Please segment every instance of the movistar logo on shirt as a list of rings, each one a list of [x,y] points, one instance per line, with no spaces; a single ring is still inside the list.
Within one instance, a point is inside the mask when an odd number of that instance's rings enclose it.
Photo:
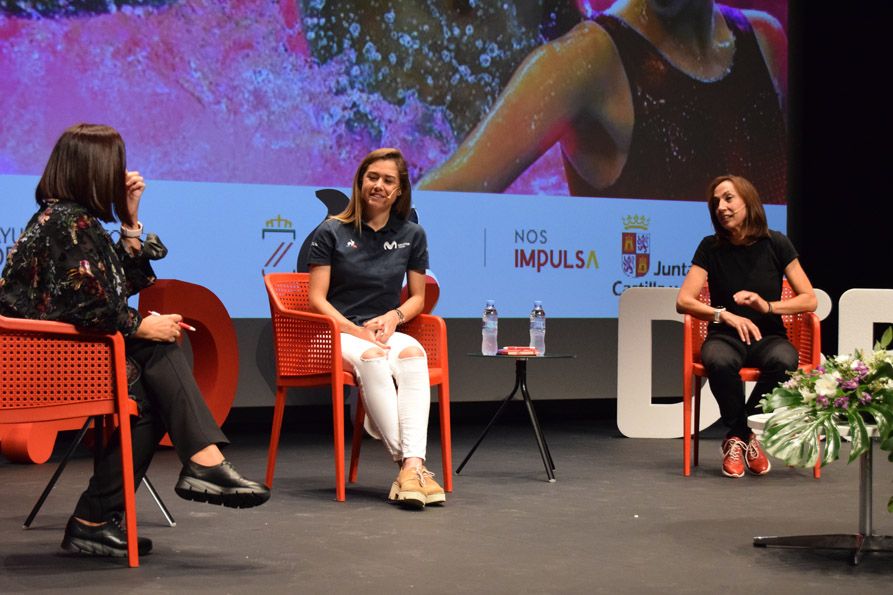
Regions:
[[[385,241],[382,247],[386,250],[390,250],[401,249],[410,246],[411,244],[410,242],[406,242],[398,243],[395,241]]]
[[[352,248],[357,248],[357,246],[356,242],[352,239],[347,242],[346,246]]]

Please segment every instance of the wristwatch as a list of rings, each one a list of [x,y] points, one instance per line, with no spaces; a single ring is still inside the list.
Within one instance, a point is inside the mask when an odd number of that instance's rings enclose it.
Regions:
[[[719,308],[714,308],[712,324],[720,324],[721,320],[721,314],[725,311],[725,307],[717,307]]]

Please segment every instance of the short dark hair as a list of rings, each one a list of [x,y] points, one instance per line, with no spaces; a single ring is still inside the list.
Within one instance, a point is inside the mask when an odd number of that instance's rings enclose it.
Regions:
[[[345,210],[333,217],[345,223],[353,223],[357,229],[361,231],[362,221],[362,200],[361,195],[364,176],[370,165],[378,161],[387,160],[393,160],[397,167],[401,192],[391,207],[391,212],[395,214],[401,219],[407,219],[411,211],[412,206],[411,187],[407,164],[400,150],[393,148],[379,148],[366,155],[359,166],[354,177],[351,199]]]
[[[119,133],[110,126],[81,123],[66,129],[55,145],[35,192],[35,199],[41,204],[50,199],[65,199],[79,203],[100,219],[107,222],[115,221],[115,215],[126,211],[126,156],[124,143]]]
[[[765,211],[757,190],[750,181],[743,177],[730,174],[716,177],[708,186],[707,193],[708,206],[712,223],[718,239],[722,241],[730,241],[730,234],[720,223],[717,217],[716,210],[720,199],[714,195],[716,187],[725,181],[731,182],[744,202],[746,210],[745,219],[743,223],[743,236],[746,242],[754,241],[760,238],[769,236],[768,226]]]

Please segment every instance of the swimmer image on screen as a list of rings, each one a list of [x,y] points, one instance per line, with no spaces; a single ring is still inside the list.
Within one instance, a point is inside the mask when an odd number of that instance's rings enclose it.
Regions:
[[[733,8],[706,0],[619,0],[591,19],[580,23],[566,34],[533,50],[518,68],[492,108],[446,161],[428,172],[417,187],[421,189],[500,193],[551,147],[559,143],[570,195],[699,201],[707,181],[727,171],[740,172],[761,188],[766,203],[785,204],[787,191],[787,140],[784,111],[787,71],[787,40],[781,23],[766,11]]]

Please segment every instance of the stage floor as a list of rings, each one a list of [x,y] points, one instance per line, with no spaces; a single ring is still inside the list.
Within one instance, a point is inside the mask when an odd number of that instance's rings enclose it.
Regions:
[[[172,491],[180,467],[172,450],[159,451],[149,473],[179,523],[170,529],[146,493],[138,492],[139,533],[154,540],[154,551],[131,571],[122,560],[80,557],[63,552],[59,546],[65,524],[92,464],[85,450],[72,462],[29,531],[21,524],[55,465],[23,466],[0,462],[0,593],[64,590],[68,592],[343,593],[753,593],[764,591],[791,593],[889,593],[893,576],[893,554],[867,554],[858,568],[850,565],[846,553],[753,548],[753,536],[855,532],[858,522],[858,464],[834,463],[815,481],[809,470],[787,468],[775,460],[770,475],[732,480],[720,475],[720,434],[710,430],[702,440],[701,466],[688,479],[681,475],[681,441],[621,438],[612,419],[543,416],[543,424],[557,469],[557,482],[548,484],[532,433],[519,414],[496,426],[458,477],[445,506],[412,513],[386,503],[385,496],[396,471],[377,442],[365,439],[358,484],[348,485],[346,503],[335,502],[331,440],[327,425],[309,427],[293,421],[299,414],[288,414],[271,501],[258,509],[236,510],[183,501]],[[225,427],[233,442],[226,454],[243,474],[260,480],[264,474],[268,432],[260,425]],[[886,503],[893,492],[892,467],[880,453],[875,462],[874,526],[877,533],[893,534],[893,516],[886,512]],[[483,427],[483,420],[454,420],[454,466],[460,462]],[[430,468],[441,476],[439,441],[432,430]]]

